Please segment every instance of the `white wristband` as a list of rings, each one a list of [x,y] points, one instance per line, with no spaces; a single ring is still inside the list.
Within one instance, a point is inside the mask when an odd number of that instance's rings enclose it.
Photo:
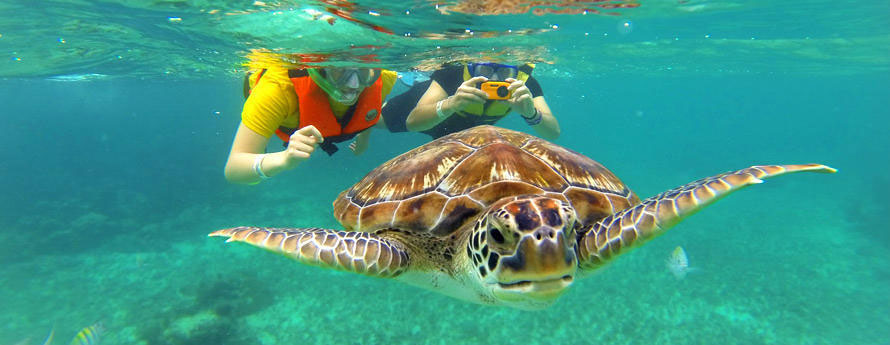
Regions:
[[[444,101],[445,100],[441,100],[436,103],[436,113],[437,117],[439,120],[443,120],[449,116],[449,115],[444,114],[442,110],[442,104]]]
[[[265,174],[262,170],[262,163],[266,155],[264,154],[258,154],[254,161],[253,168],[256,173],[260,178],[264,180],[270,178],[270,177]]]
[[[535,107],[535,114],[531,117],[526,117],[521,114],[520,115],[527,123],[528,125],[532,126],[537,125],[541,123],[543,117],[539,110]]]

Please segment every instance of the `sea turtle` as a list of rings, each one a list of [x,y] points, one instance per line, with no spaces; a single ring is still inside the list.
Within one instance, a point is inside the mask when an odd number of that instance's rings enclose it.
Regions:
[[[576,152],[523,133],[491,126],[481,126],[448,135],[413,149],[379,166],[350,188],[342,192],[333,204],[334,215],[345,229],[239,227],[215,231],[209,236],[223,236],[287,255],[303,263],[402,281],[471,302],[536,310],[550,305],[576,280],[597,269],[616,256],[665,232],[679,221],[729,193],[769,177],[797,171],[836,172],[832,168],[818,164],[757,166],[709,177],[672,189],[642,201],[604,166]]]

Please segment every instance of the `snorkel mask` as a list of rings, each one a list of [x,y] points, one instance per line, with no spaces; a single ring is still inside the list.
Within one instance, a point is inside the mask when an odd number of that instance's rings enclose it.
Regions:
[[[328,94],[330,98],[342,104],[351,105],[355,103],[363,89],[373,84],[380,77],[381,69],[361,68],[322,68],[320,69],[308,69],[307,72],[314,82],[323,90]]]
[[[471,77],[483,76],[492,81],[504,81],[509,78],[517,78],[519,67],[511,65],[507,65],[496,63],[468,63],[467,67]]]

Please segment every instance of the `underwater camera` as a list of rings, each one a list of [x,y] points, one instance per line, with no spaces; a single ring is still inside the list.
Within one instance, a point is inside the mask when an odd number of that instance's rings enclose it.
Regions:
[[[506,82],[488,81],[480,84],[479,88],[488,94],[489,99],[496,100],[504,100],[508,99],[512,96],[512,92],[508,91],[508,86],[511,84]]]

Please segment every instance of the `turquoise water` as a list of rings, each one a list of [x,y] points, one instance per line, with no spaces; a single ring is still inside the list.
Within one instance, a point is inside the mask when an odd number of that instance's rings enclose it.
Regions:
[[[479,33],[513,25],[537,31],[494,38],[517,55],[540,60],[536,75],[563,130],[558,143],[603,163],[640,196],[647,197],[696,179],[757,164],[823,163],[839,169],[834,175],[802,174],[777,178],[736,193],[681,223],[665,235],[621,257],[595,275],[579,281],[549,309],[532,312],[470,304],[395,282],[309,267],[257,249],[205,237],[212,230],[239,225],[337,227],[330,206],[335,196],[385,160],[425,142],[423,135],[374,132],[366,155],[315,156],[301,167],[254,187],[226,184],[222,171],[241,109],[240,64],[248,48],[289,46],[282,23],[269,23],[273,13],[304,4],[286,3],[270,9],[227,2],[55,2],[39,9],[3,1],[0,25],[0,108],[4,123],[0,128],[0,344],[41,343],[52,328],[61,344],[82,328],[99,321],[104,325],[103,344],[890,344],[890,238],[887,227],[890,158],[890,110],[890,10],[885,3],[846,8],[832,2],[645,2],[618,15],[438,15],[430,2],[415,3],[413,12],[442,22],[422,25],[400,16],[360,16],[398,32],[380,52],[385,68],[427,67],[456,56],[492,56],[491,41],[454,35],[435,41],[433,33],[451,32],[463,20],[479,21]],[[355,44],[385,36],[341,19],[334,25],[297,16],[290,24],[308,27],[333,60],[352,61],[332,37],[356,31]],[[664,260],[677,245],[684,246],[695,272],[677,281],[665,268]],[[503,127],[528,131],[520,118],[502,120]],[[68,25],[57,26],[38,18],[51,13]],[[402,32],[415,27],[418,33],[407,41]],[[425,53],[432,43],[448,52]],[[223,14],[246,9],[257,10],[237,16]],[[245,36],[252,29],[271,33]]]

